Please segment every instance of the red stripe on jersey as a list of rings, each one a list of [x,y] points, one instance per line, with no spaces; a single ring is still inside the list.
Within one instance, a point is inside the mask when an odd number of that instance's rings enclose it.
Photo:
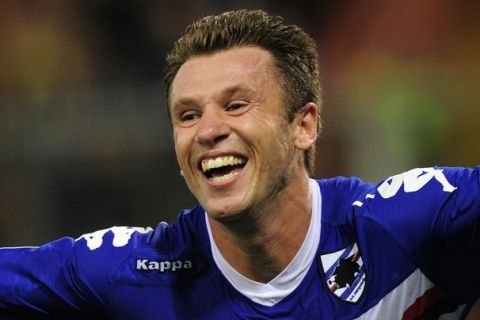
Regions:
[[[422,296],[418,297],[415,301],[411,306],[407,308],[403,315],[403,320],[412,320],[422,315],[427,308],[439,301],[446,298],[445,294],[442,290],[437,287],[434,287],[427,290]]]

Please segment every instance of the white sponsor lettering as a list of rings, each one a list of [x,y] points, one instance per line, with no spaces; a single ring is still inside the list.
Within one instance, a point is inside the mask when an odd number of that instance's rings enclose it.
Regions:
[[[160,272],[164,272],[171,269],[171,262],[169,261],[163,261],[161,262],[160,263]],[[154,268],[153,270],[155,270]]]
[[[174,271],[178,269],[181,269],[182,267],[182,261],[174,261],[172,264],[172,271]]]
[[[148,270],[148,268],[147,264],[148,260],[144,259],[140,260],[142,259],[137,259],[136,264],[136,269],[139,270]]]
[[[186,269],[192,269],[192,261],[188,260],[160,261],[145,259],[136,259],[136,271],[158,271],[162,273],[169,271],[175,272],[176,271]]]
[[[106,233],[110,231],[113,233],[113,238],[112,245],[115,247],[122,247],[127,245],[133,233],[137,232],[142,233],[147,233],[151,231],[151,228],[127,227],[112,227],[112,228],[101,230],[81,236],[78,240],[83,239],[87,240],[87,245],[90,250],[95,250],[102,246],[103,242],[103,238]]]
[[[442,169],[428,168],[417,168],[398,175],[393,176],[384,181],[377,189],[381,196],[386,199],[395,196],[403,185],[403,188],[406,193],[415,192],[424,187],[428,182],[434,178],[436,180],[442,185],[444,192],[453,192],[456,188],[447,179],[444,174]]]

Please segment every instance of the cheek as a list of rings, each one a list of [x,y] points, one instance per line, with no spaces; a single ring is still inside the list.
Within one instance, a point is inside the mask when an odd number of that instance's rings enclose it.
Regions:
[[[178,132],[174,132],[174,147],[177,159],[178,163],[179,162],[180,166],[183,166],[187,164],[185,163],[188,152],[188,148],[187,139],[185,139],[185,135],[179,134]]]
[[[260,150],[258,151],[264,167],[264,171],[271,171],[274,167],[276,171],[287,165],[293,160],[293,143],[290,139],[290,135],[288,131],[288,127],[285,126],[277,130],[272,131],[260,136]]]

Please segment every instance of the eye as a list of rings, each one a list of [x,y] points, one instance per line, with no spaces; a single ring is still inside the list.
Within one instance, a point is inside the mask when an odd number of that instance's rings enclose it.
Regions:
[[[191,126],[196,123],[201,116],[201,114],[199,111],[189,110],[191,111],[186,111],[179,114],[176,121],[179,125],[183,127],[187,127]]]
[[[238,115],[244,113],[249,105],[250,104],[246,101],[242,101],[236,100],[228,103],[225,108],[226,111],[235,115]]]

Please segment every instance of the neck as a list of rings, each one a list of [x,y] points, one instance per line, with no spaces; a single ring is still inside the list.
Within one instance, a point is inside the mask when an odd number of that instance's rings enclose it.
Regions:
[[[304,241],[310,223],[311,213],[311,200],[308,182],[308,177],[291,182],[285,189],[275,195],[275,199],[271,199],[259,208],[249,210],[236,219],[228,221],[221,221],[209,218],[213,238],[220,252],[227,262],[241,274],[252,280],[265,283],[276,277],[293,259]]]

